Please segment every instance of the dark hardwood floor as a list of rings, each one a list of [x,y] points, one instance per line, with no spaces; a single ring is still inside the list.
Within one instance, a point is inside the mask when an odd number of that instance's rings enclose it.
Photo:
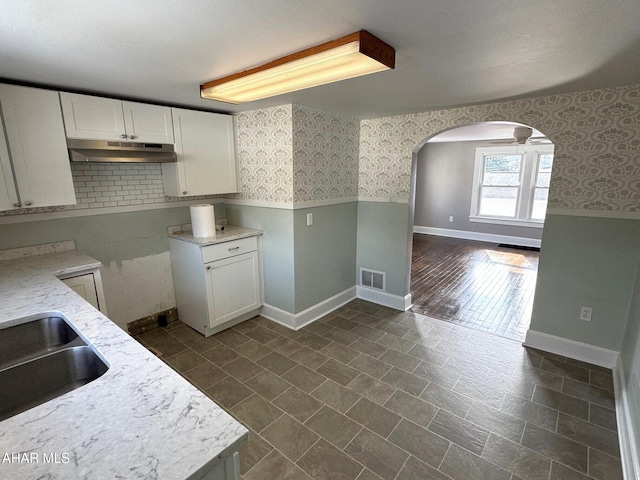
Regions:
[[[523,341],[529,325],[536,280],[539,252],[500,247],[496,244],[420,234],[414,234],[413,239],[411,290],[414,312],[494,334],[519,341]]]

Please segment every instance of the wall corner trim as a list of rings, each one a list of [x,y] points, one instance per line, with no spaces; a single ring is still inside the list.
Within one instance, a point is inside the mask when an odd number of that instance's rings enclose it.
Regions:
[[[265,303],[260,310],[260,315],[293,330],[298,330],[324,316],[356,298],[356,287],[354,286],[343,291],[296,314],[291,313]]]
[[[535,348],[543,351],[552,353],[606,368],[611,369],[615,369],[619,358],[619,352],[588,344],[568,339],[529,329],[527,332],[523,346]]]
[[[404,297],[383,292],[362,286],[357,286],[357,298],[398,310],[405,311],[409,309],[412,305],[411,298],[411,294],[404,295]]]
[[[541,240],[529,238],[503,235],[490,234],[486,233],[466,231],[460,230],[421,226],[413,226],[413,232],[415,233],[432,235],[479,241],[494,243],[504,243],[514,245],[519,245],[529,247],[535,247],[539,248],[541,245]]]
[[[618,356],[617,363],[613,373],[614,386],[615,404],[622,467],[624,479],[631,479],[640,478],[640,464],[639,451],[640,445],[636,445],[636,437],[634,429],[627,391],[624,369],[621,356]]]

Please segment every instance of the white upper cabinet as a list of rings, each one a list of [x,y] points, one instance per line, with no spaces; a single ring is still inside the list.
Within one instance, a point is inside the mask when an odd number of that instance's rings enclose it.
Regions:
[[[76,202],[58,92],[12,85],[0,85],[0,105],[3,130],[0,134],[0,210],[75,204]]]
[[[60,92],[67,138],[110,140],[129,141],[149,143],[174,143],[171,109],[166,107],[92,96]]]
[[[219,194],[237,192],[237,181],[233,116],[212,113],[172,108],[177,164],[162,164],[165,194],[171,196],[185,196]]]

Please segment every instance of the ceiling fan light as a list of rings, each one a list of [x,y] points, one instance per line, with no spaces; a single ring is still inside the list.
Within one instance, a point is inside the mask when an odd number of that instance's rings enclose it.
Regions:
[[[200,88],[202,98],[237,104],[252,101],[364,75],[395,68],[395,50],[391,47],[366,31],[363,30],[346,36],[281,58],[260,66],[205,83]]]

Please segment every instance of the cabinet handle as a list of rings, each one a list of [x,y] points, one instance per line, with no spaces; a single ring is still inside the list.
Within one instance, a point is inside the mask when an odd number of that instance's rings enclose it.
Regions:
[[[187,194],[187,191],[183,191],[182,194],[185,195]]]
[[[206,270],[210,270],[211,268],[211,266],[207,266],[206,269]]]
[[[32,202],[30,201],[26,201],[25,204],[25,206],[31,206],[32,204]]]
[[[129,139],[130,138],[132,140],[136,138],[136,136],[134,135],[130,135]]]
[[[238,250],[241,247],[237,246],[235,247],[228,248],[228,251]]]
[[[127,135],[126,134],[122,134],[121,133],[120,138],[126,139],[127,137]]]
[[[18,208],[22,206],[21,203],[17,202],[19,203],[14,203],[13,205],[14,207]]]

